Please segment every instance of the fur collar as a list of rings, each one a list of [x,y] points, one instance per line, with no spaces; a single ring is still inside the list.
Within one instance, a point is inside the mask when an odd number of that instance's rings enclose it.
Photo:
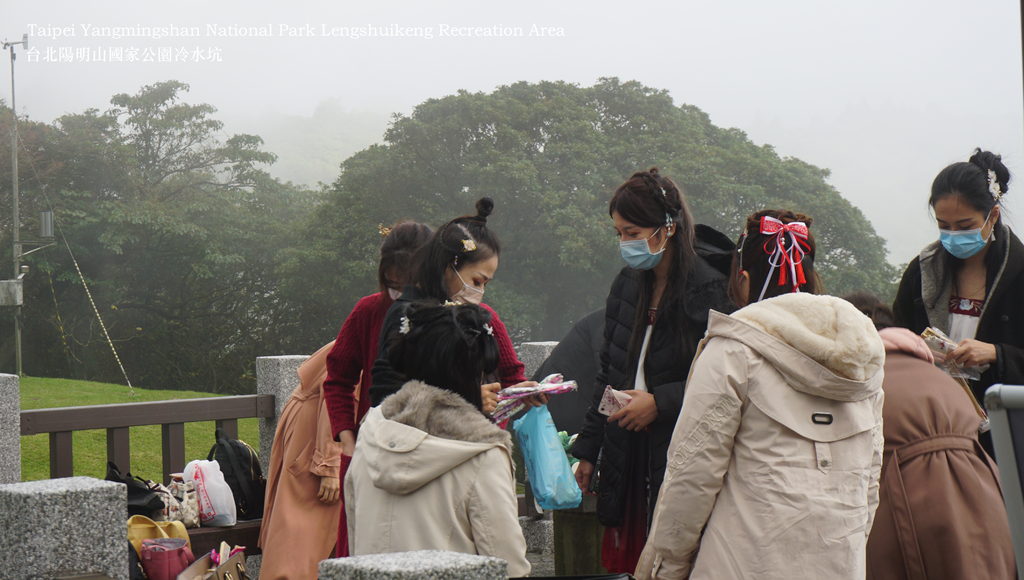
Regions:
[[[805,293],[793,293],[782,295],[751,304],[731,315],[735,318],[771,336],[842,378],[856,382],[864,382],[875,376],[882,368],[885,354],[882,342],[871,321],[846,300],[830,296]],[[799,357],[794,357],[781,347],[761,351],[762,356],[779,360],[778,366],[793,367],[794,374],[809,377],[807,384],[813,387],[824,378],[812,367],[799,364]],[[840,392],[848,386],[853,386],[853,394],[840,396],[860,397],[861,387],[838,382]]]
[[[381,406],[382,415],[386,419],[409,426],[439,438],[476,443],[495,443],[503,445],[511,452],[512,447],[510,434],[495,425],[471,404],[458,394],[435,387],[419,381],[409,381],[399,391],[385,399]]]

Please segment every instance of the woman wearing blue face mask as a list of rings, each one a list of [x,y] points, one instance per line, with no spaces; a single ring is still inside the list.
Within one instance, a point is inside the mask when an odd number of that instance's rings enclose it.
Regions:
[[[1024,377],[1024,245],[1001,219],[1002,202],[1011,176],[999,155],[978,149],[968,162],[954,163],[942,170],[933,182],[930,200],[939,230],[939,240],[929,245],[911,262],[902,278],[893,308],[897,324],[919,333],[929,326],[937,327],[958,343],[958,347],[946,355],[946,359],[980,371],[980,379],[970,383],[977,400],[983,401],[984,391],[994,383],[1023,383]],[[982,445],[992,454],[991,437],[985,432],[980,438]]]
[[[626,266],[613,281],[606,305],[604,339],[594,398],[572,451],[581,461],[576,469],[577,483],[588,494],[592,478],[599,474],[598,517],[606,528],[602,550],[602,564],[609,572],[632,572],[646,540],[647,531],[665,469],[667,447],[682,404],[686,379],[696,346],[706,330],[709,309],[730,313],[734,308],[729,297],[727,271],[734,245],[722,234],[705,226],[696,226],[677,185],[654,169],[636,173],[616,190],[608,208]],[[627,406],[607,417],[598,412],[606,384],[632,397]],[[594,472],[600,454],[600,474]]]

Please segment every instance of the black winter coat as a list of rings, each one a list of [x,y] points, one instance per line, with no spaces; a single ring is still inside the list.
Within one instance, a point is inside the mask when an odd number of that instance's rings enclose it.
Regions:
[[[1004,256],[999,271],[988,273],[988,292],[975,336],[976,340],[995,345],[997,360],[981,376],[981,380],[969,382],[979,403],[984,404],[984,391],[994,383],[1024,384],[1024,246],[1008,227],[1003,227],[1003,236],[1008,242],[1002,246]],[[931,288],[936,284],[931,279],[930,267],[922,270],[920,255],[910,263],[902,278],[893,307],[896,323],[919,334],[926,328],[935,325],[948,334],[948,303],[941,302],[930,309],[930,300],[926,303],[922,290],[922,283],[933,293],[940,293],[948,301],[949,289]],[[980,436],[983,447],[992,455],[991,434],[985,433]],[[945,250],[932,244],[922,255],[941,255]],[[930,321],[929,311],[936,320]]]
[[[683,328],[676,328],[668,316],[659,316],[652,331],[644,366],[646,383],[657,404],[658,416],[649,427],[650,443],[648,514],[653,513],[666,466],[668,447],[682,404],[686,381],[697,344],[706,332],[709,310],[731,313],[735,307],[728,293],[728,278],[708,263],[729,263],[721,253],[706,260],[700,254],[709,255],[698,246],[698,255],[683,295],[688,315]],[[601,368],[596,381],[591,405],[586,414],[584,425],[572,450],[573,456],[596,464],[599,453],[603,452],[599,469],[598,519],[607,527],[616,527],[622,524],[627,479],[625,470],[636,433],[607,422],[607,417],[597,411],[606,384],[620,390],[630,389],[637,371],[628,362],[628,350],[640,297],[639,272],[626,266],[614,279],[607,301]],[[721,238],[723,245],[732,245],[721,233],[698,225],[698,238],[712,236]],[[689,350],[680,353],[677,333],[688,334]]]

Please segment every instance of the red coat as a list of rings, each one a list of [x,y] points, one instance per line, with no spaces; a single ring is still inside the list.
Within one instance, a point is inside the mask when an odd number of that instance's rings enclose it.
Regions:
[[[377,357],[378,339],[385,313],[393,301],[386,293],[377,293],[360,299],[341,327],[333,348],[327,357],[327,375],[323,387],[332,428],[332,435],[336,438],[341,431],[350,430],[355,432],[358,424],[371,406],[368,391],[371,383],[370,370]],[[355,388],[359,388],[358,409],[356,405]]]

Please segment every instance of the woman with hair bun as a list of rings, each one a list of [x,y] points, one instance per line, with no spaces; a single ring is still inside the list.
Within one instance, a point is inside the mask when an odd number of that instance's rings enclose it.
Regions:
[[[696,226],[677,185],[654,169],[635,173],[614,191],[608,210],[619,242],[620,254],[627,264],[614,279],[606,302],[604,336],[594,397],[571,453],[580,460],[576,470],[576,481],[584,493],[591,493],[591,479],[599,476],[597,515],[605,530],[602,548],[602,565],[610,572],[632,572],[645,543],[651,514],[658,499],[670,436],[683,400],[687,375],[696,345],[706,329],[709,310],[732,311],[726,274],[713,268],[702,253],[728,256],[734,246],[725,236],[707,226]],[[607,385],[632,397],[626,407],[607,417],[598,412]]]
[[[731,283],[739,310],[730,315],[713,312],[691,368],[685,397],[668,451],[668,464],[649,539],[634,576],[640,580],[693,578],[828,579],[864,579],[866,571],[865,547],[877,505],[882,454],[883,344],[869,319],[843,299],[823,295],[814,268],[816,249],[809,217],[783,210],[764,210],[748,218],[733,264]]]
[[[498,380],[481,386],[484,412],[492,412],[497,404],[496,391],[502,387],[536,385],[525,380],[524,366],[518,359],[505,327],[491,308],[481,302],[486,286],[493,278],[498,266],[501,245],[497,235],[487,227],[487,217],[493,212],[494,202],[490,197],[484,197],[476,202],[477,213],[456,218],[441,226],[415,256],[416,269],[411,281],[385,315],[378,343],[378,356],[372,368],[371,404],[376,407],[388,396],[398,391],[408,378],[403,373],[394,369],[390,363],[387,340],[399,329],[399,322],[409,304],[423,299],[479,305],[491,314],[491,326],[500,351],[496,371]],[[533,405],[547,402],[547,397],[540,396],[528,399]]]
[[[1002,220],[1002,200],[1007,192],[1010,173],[997,154],[977,149],[967,162],[953,163],[942,170],[933,181],[929,201],[939,229],[939,240],[927,246],[910,263],[903,275],[893,306],[896,323],[919,334],[929,327],[935,326],[959,345],[944,358],[980,372],[980,378],[969,383],[976,398],[981,403],[987,388],[995,383],[1024,383],[1024,275],[1024,245]],[[983,432],[979,438],[988,454],[993,454],[991,435]]]
[[[406,305],[388,352],[391,368],[407,377],[407,383],[368,414],[359,431],[355,454],[344,485],[351,555],[427,550],[443,550],[497,557],[507,561],[509,577],[527,576],[531,568],[526,556],[526,544],[519,522],[509,433],[494,424],[483,414],[480,378],[498,368],[500,355],[490,312],[473,304],[441,304],[431,299]]]

